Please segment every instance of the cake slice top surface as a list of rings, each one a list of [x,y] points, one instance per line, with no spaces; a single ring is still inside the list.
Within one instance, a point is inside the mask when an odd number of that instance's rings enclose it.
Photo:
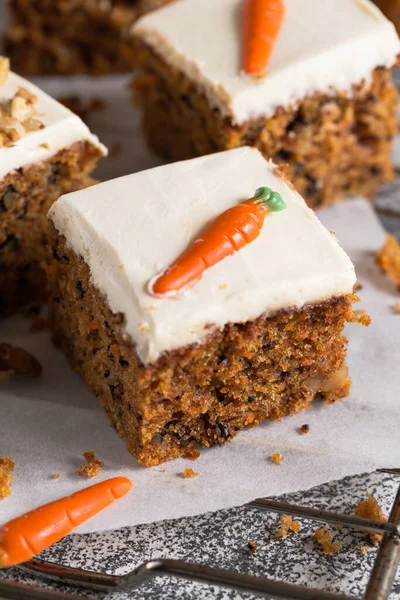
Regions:
[[[24,120],[24,106],[15,109],[19,138],[11,143],[7,140],[0,145],[0,180],[15,169],[49,159],[61,149],[66,148],[79,141],[88,141],[99,149],[102,154],[106,154],[106,149],[90,131],[80,118],[29,81],[9,71],[4,81],[0,86],[0,136],[4,130],[7,134],[5,127],[15,127],[9,120],[10,116],[4,117],[5,114],[9,115],[11,102],[20,89],[25,90],[35,97],[33,108],[33,118],[37,125],[20,128]]]
[[[352,91],[352,86],[370,78],[373,70],[378,66],[392,67],[400,50],[400,43],[393,25],[370,0],[285,0],[286,12],[283,24],[269,64],[266,77],[256,81],[241,74],[241,18],[242,0],[180,0],[139,19],[133,27],[133,34],[144,41],[168,64],[179,69],[198,84],[212,107],[216,107],[236,124],[241,124],[250,119],[273,116],[278,107],[288,108],[305,97],[314,94],[340,91],[348,93]]]
[[[83,257],[90,269],[93,283],[105,296],[113,313],[124,312],[126,333],[130,335],[144,364],[152,363],[164,352],[202,341],[210,332],[210,326],[222,327],[229,322],[243,322],[286,308],[298,308],[352,292],[355,281],[354,267],[331,233],[325,229],[300,196],[276,174],[274,165],[264,159],[258,150],[246,147],[186,161],[175,163],[123,177],[63,196],[51,208],[49,215],[59,233],[63,235],[74,252]],[[287,205],[284,211],[267,215],[259,237],[242,249],[207,270],[200,281],[173,298],[155,298],[146,291],[149,281],[178,257],[207,225],[225,210],[253,196],[256,188],[266,186],[280,193]]]

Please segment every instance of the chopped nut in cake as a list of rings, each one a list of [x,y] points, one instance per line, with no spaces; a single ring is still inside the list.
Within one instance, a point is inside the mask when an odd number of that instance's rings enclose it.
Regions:
[[[77,474],[81,476],[90,478],[95,477],[99,474],[101,469],[104,465],[104,462],[100,461],[95,455],[93,449],[84,453],[83,455],[87,463],[83,465],[77,470]]]
[[[5,456],[0,459],[0,500],[4,499],[11,494],[10,486],[13,478],[12,478],[11,474],[14,470],[15,463],[9,456]]]
[[[322,527],[315,530],[314,534],[314,538],[315,542],[319,544],[322,550],[324,555],[329,555],[339,551],[342,545],[336,542],[332,542],[332,532],[328,528]]]

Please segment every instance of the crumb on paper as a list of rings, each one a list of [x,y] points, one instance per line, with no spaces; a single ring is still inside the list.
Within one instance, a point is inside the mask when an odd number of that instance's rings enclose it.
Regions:
[[[324,555],[330,555],[337,552],[341,549],[341,545],[337,542],[332,542],[332,532],[328,528],[322,527],[315,530],[314,534],[314,538],[315,542],[319,544],[322,550]]]
[[[1,379],[8,379],[16,375],[26,375],[32,377],[36,377],[40,376],[42,369],[41,365],[31,354],[24,350],[6,343],[0,343],[0,373]]]
[[[371,323],[372,322],[371,317],[367,314],[366,310],[362,308],[363,309],[357,309],[352,311],[352,313],[351,322],[357,324],[364,325],[362,326],[368,327]]]
[[[227,285],[225,282],[224,284],[220,284],[219,287],[219,289],[223,290],[227,289]]]
[[[357,546],[357,549],[364,555],[366,555],[368,552],[368,547],[361,545]]]
[[[355,511],[355,515],[362,518],[367,519],[375,520],[376,521],[387,522],[387,518],[383,512],[382,508],[378,503],[376,499],[370,494],[366,494],[368,500],[364,500],[357,503]],[[378,532],[370,532],[368,534],[371,540],[374,545],[378,545],[383,537],[383,534]]]
[[[15,463],[9,456],[5,456],[2,458],[0,458],[0,500],[4,499],[9,496],[10,496],[11,492],[10,488],[12,480],[13,479],[11,473],[14,471]]]
[[[10,63],[9,58],[8,58],[4,56],[0,56],[0,85],[2,85],[5,83],[9,73],[10,69]]]
[[[60,473],[56,473],[52,474],[51,478],[56,480],[57,479],[61,478],[60,477]]]
[[[400,302],[397,302],[391,307],[393,312],[396,314],[400,314]]]
[[[247,549],[249,554],[255,554],[257,547],[257,541],[253,540],[251,541],[249,541],[247,545]]]
[[[183,473],[178,474],[183,478],[193,478],[199,475],[199,473],[195,472],[193,469],[189,468],[185,468],[183,472]]]
[[[118,267],[119,270],[123,270],[124,268],[124,264],[120,264]]]
[[[353,289],[353,293],[355,293],[363,289],[364,285],[357,281],[355,282]]]
[[[384,244],[377,255],[377,262],[383,271],[388,274],[400,292],[400,244],[395,236],[388,234]]]
[[[283,463],[284,457],[279,453],[273,453],[270,458],[273,462],[278,464],[280,465]]]
[[[299,432],[302,434],[308,434],[310,430],[310,425],[308,424],[304,424],[299,428]]]
[[[99,474],[102,467],[104,467],[104,462],[100,461],[95,455],[93,449],[84,453],[83,455],[87,463],[81,466],[76,472],[77,474],[81,476],[90,478],[95,477]]]
[[[280,515],[280,526],[276,532],[274,533],[272,537],[277,539],[286,537],[288,534],[292,533],[297,534],[300,530],[301,526],[299,521],[293,520],[291,516],[286,514]]]

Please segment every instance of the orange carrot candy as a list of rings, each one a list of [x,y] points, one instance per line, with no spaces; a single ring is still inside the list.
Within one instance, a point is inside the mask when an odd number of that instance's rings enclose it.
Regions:
[[[266,69],[281,28],[285,13],[285,6],[283,0],[244,0],[243,11],[242,15],[243,55],[242,71],[246,74],[257,77],[261,77],[265,75]]]
[[[11,521],[0,527],[0,568],[6,568],[27,561],[68,534],[76,527],[97,514],[115,501],[128,493],[132,487],[132,483],[129,479],[122,477],[110,479],[89,487],[36,509]]]
[[[261,187],[256,190],[254,197],[223,212],[208,226],[204,230],[191,246],[186,249],[166,270],[152,279],[148,286],[149,293],[157,297],[167,296],[172,297],[200,279],[205,270],[211,267],[253,241],[259,236],[266,216],[270,212],[277,212],[285,209],[286,205],[280,194],[267,187]]]

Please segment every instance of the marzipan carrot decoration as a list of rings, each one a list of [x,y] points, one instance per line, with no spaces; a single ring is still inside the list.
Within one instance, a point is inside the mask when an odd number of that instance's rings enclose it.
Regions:
[[[258,77],[265,75],[268,62],[270,58],[284,18],[285,10],[285,6],[283,0],[244,0],[242,19],[243,53],[243,59],[242,70],[246,74]]]
[[[70,496],[60,499],[36,509],[11,521],[0,527],[0,568],[9,567],[27,561],[68,534],[75,528],[98,513],[129,492],[132,487],[132,481],[123,477],[116,477],[86,488]]]
[[[172,297],[181,291],[197,282],[206,270],[253,241],[259,236],[265,219],[269,212],[277,212],[285,209],[286,205],[279,193],[273,191],[267,187],[261,187],[256,190],[254,197],[227,210],[218,216],[180,256],[177,260],[164,271],[151,280],[148,287],[149,293],[157,297],[167,296]]]

